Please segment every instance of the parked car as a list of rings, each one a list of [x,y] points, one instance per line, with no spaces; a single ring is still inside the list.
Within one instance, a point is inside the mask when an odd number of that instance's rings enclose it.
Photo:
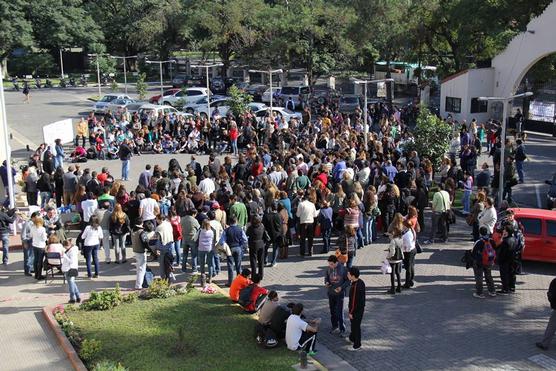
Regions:
[[[107,94],[97,101],[93,106],[93,111],[96,113],[102,113],[106,112],[107,108],[108,105],[113,101],[117,99],[131,99],[128,95],[122,94],[116,94],[110,93],[112,94]]]
[[[206,107],[208,102],[208,98],[209,97],[205,96],[193,102],[187,104],[182,107],[182,111],[193,114],[199,108],[203,106]],[[211,98],[212,101],[217,100],[229,98],[228,96],[218,95],[212,95]]]
[[[301,108],[302,100],[307,102],[310,94],[310,88],[307,86],[286,86],[281,88],[280,96],[284,103],[284,104],[291,98],[296,108]]]
[[[544,182],[550,186],[547,193],[546,198],[546,205],[547,209],[551,210],[556,208],[556,173],[552,176],[552,180],[547,180]]]
[[[287,109],[282,107],[273,107],[272,111],[274,115],[274,116],[283,117],[285,118],[288,123],[292,118],[297,118],[295,119],[301,120],[301,114]],[[270,108],[263,108],[263,109],[256,111],[255,114],[257,122],[262,121],[267,114]]]
[[[138,101],[133,99],[122,98],[124,99],[116,99],[109,103],[106,107],[106,111],[111,110],[109,111],[116,112],[122,110],[126,107],[128,107],[128,111],[129,111],[129,107],[131,104],[135,104],[139,102]],[[144,103],[141,103],[137,108],[142,104]]]
[[[219,93],[224,93],[226,92],[226,88],[224,79],[221,77],[213,77],[210,83],[211,92],[212,91]]]
[[[165,105],[156,105],[148,103],[149,104],[143,104],[137,111],[141,116],[145,113],[152,115],[156,117],[162,112],[162,114],[166,114],[184,116],[184,118],[193,117],[191,114],[179,111],[175,108],[171,106]]]
[[[254,101],[261,101],[262,97],[262,96],[267,88],[267,86],[262,84],[254,84],[246,87],[245,90],[246,93],[252,96]]]
[[[281,87],[273,87],[272,91],[273,101],[273,102],[277,102],[279,97],[280,97],[281,91]],[[270,88],[268,88],[263,94],[261,100],[264,103],[270,103]]]
[[[180,88],[186,85],[188,80],[188,77],[189,76],[180,74],[175,76],[174,77],[172,80],[172,86],[175,88]]]
[[[199,105],[195,112],[196,114],[200,114],[201,118],[206,118],[208,113],[212,116],[213,110],[217,109],[221,116],[225,116],[227,114],[230,107],[229,105],[229,101],[226,97],[226,99],[220,99],[214,100],[210,102],[210,112],[207,113],[208,109],[207,105]]]
[[[165,96],[159,99],[158,104],[169,105],[179,108],[181,108],[185,105],[212,94],[207,88],[197,87],[194,87],[183,90],[183,89],[171,95]]]
[[[556,211],[530,208],[513,208],[514,214],[514,218],[524,227],[525,247],[522,256],[523,260],[539,261],[556,263]]]
[[[160,94],[152,96],[149,100],[149,103],[153,104],[157,104],[161,97],[163,96],[169,96],[174,94],[180,91],[182,89],[178,88],[174,88],[163,91],[163,92],[162,96]]]
[[[339,102],[339,111],[343,113],[353,113],[358,108],[360,108],[360,101],[358,96],[354,95],[345,95],[340,97]]]
[[[247,108],[253,112],[256,112],[264,109],[268,109],[269,108],[265,103],[253,102],[252,102],[247,104]]]

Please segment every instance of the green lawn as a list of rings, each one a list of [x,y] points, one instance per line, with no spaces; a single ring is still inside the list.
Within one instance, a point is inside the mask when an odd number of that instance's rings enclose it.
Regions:
[[[462,200],[463,194],[463,190],[459,188],[455,190],[457,191],[456,192],[454,201],[452,205],[452,208],[457,209],[462,209],[463,207]],[[429,201],[433,201],[432,200],[434,193],[438,191],[438,187],[431,187],[428,196]],[[473,195],[472,198],[473,200]]]
[[[194,290],[190,294],[164,299],[140,300],[134,303],[121,305],[110,311],[70,311],[66,312],[84,338],[100,340],[102,348],[101,358],[116,361],[131,370],[285,370],[289,370],[293,364],[297,363],[297,353],[287,350],[282,343],[277,349],[262,349],[256,343],[254,337],[255,318],[246,314],[237,306],[230,303],[229,299],[220,294],[207,295]],[[176,351],[178,330],[181,325],[185,331],[184,349],[181,353]]]

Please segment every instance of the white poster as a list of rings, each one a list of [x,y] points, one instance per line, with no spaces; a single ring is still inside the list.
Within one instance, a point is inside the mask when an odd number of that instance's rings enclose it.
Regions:
[[[44,142],[50,145],[54,145],[56,139],[60,139],[62,144],[71,142],[74,140],[74,136],[72,120],[71,119],[67,119],[59,121],[43,126],[43,134]]]
[[[377,97],[386,97],[387,95],[386,83],[384,82],[378,82],[377,85]]]
[[[554,120],[555,108],[555,104],[551,102],[531,101],[529,107],[529,115],[530,119],[540,121],[544,121],[551,122]]]

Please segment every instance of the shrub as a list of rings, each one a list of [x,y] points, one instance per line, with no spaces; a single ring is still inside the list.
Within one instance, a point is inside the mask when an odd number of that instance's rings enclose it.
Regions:
[[[86,310],[108,310],[113,308],[119,305],[122,301],[122,295],[118,284],[116,284],[115,290],[104,290],[100,292],[92,292],[89,299],[81,305],[81,309]]]
[[[80,358],[85,361],[89,363],[95,360],[101,351],[101,345],[100,341],[93,339],[86,339],[81,343],[81,347],[79,353]]]
[[[145,73],[140,73],[138,76],[136,83],[136,88],[138,96],[139,94],[139,99],[142,100],[146,98],[148,86],[145,80],[146,76]]]
[[[103,361],[96,363],[92,370],[95,371],[127,371],[127,368],[126,368],[121,364],[119,362],[117,363],[113,361],[107,360],[103,360]]]
[[[115,92],[116,91],[118,90],[119,86],[116,80],[114,79],[111,84],[110,87],[111,91]]]
[[[176,293],[170,286],[170,284],[168,280],[158,278],[153,280],[150,286],[146,291],[146,299],[161,298],[168,298],[175,295]]]
[[[127,303],[134,303],[139,298],[138,293],[134,292],[128,294],[124,296],[123,295],[122,302]]]

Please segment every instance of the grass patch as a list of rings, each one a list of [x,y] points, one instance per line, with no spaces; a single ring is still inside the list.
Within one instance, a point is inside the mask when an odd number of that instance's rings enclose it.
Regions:
[[[131,370],[179,369],[198,370],[289,370],[297,361],[297,353],[289,351],[282,345],[275,349],[262,349],[256,343],[254,337],[255,318],[241,311],[239,307],[232,305],[226,297],[221,294],[205,295],[194,289],[190,294],[163,299],[140,300],[133,303],[125,303],[111,310],[105,311],[70,311],[66,313],[84,339],[95,339],[101,342],[101,358],[116,362]]]
[[[451,208],[458,209],[464,208],[463,207],[462,201],[463,195],[463,189],[458,188],[456,189],[455,198]],[[433,202],[432,201],[434,194],[434,193],[438,191],[438,187],[431,187],[431,188],[428,194],[428,198],[429,202]],[[473,200],[473,195],[472,198]]]

